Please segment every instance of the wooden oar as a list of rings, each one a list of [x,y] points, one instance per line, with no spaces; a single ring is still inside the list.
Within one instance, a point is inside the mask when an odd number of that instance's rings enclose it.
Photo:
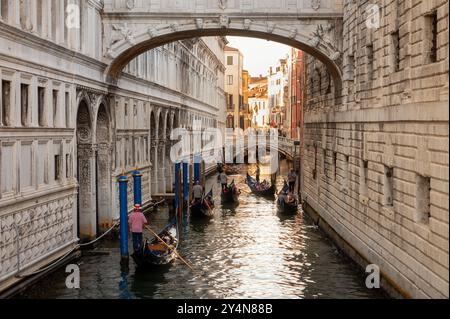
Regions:
[[[166,243],[163,239],[161,239],[159,235],[154,232],[149,226],[145,226],[146,230],[147,229],[157,238],[167,247],[170,249],[173,249],[178,258],[183,262],[195,273],[197,273],[196,272],[190,264],[180,256],[175,247],[172,247]]]

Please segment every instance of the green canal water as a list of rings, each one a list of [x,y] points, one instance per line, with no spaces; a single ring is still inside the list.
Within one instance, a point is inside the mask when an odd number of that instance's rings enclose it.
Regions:
[[[222,207],[220,203],[220,188],[214,175],[207,180],[207,189],[213,188],[216,203],[215,216],[210,220],[184,220],[181,229],[179,252],[202,275],[196,276],[179,260],[167,267],[143,271],[137,270],[131,258],[128,269],[120,267],[119,241],[103,241],[99,247],[107,254],[84,256],[77,261],[80,268],[80,289],[67,289],[65,283],[67,274],[63,268],[48,276],[16,298],[81,298],[85,299],[102,298],[124,299],[133,298],[178,298],[182,299],[201,298],[384,298],[382,291],[366,289],[364,272],[340,252],[318,227],[301,211],[295,216],[286,216],[277,212],[275,201],[254,197],[244,183],[246,171],[254,172],[254,167],[241,165],[241,175],[231,176],[242,191],[239,207]],[[166,224],[168,217],[168,207],[161,207],[149,217],[151,227],[157,231]],[[287,173],[287,163],[283,161],[277,181],[279,190]]]

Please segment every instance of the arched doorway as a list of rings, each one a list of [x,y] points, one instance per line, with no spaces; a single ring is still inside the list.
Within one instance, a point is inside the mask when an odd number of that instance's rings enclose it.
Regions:
[[[96,126],[96,182],[96,207],[98,223],[98,227],[97,232],[101,232],[105,231],[111,227],[112,216],[111,215],[111,155],[110,138],[110,120],[105,106],[102,102],[99,107],[97,115]]]
[[[223,25],[218,27],[216,21],[208,21],[201,19],[177,26],[176,30],[170,25],[163,24],[153,27],[138,25],[143,29],[138,29],[131,35],[113,43],[105,53],[110,60],[105,71],[105,77],[108,82],[115,83],[126,65],[137,56],[147,51],[171,42],[194,38],[213,36],[238,36],[263,39],[284,44],[300,50],[312,56],[323,63],[332,78],[333,85],[330,89],[334,91],[335,98],[341,98],[343,84],[341,44],[339,37],[341,30],[341,24],[338,19],[330,20],[325,28],[321,23],[325,21],[312,21],[308,27],[301,28],[284,26],[269,28],[266,22],[253,22],[248,25],[238,23],[232,27]],[[130,38],[134,39],[139,37],[139,41],[129,41]],[[198,20],[202,20],[200,28]]]
[[[77,140],[77,172],[78,186],[77,209],[77,235],[82,241],[91,239],[96,237],[97,233],[96,198],[95,177],[95,151],[93,145],[93,141],[90,110],[87,102],[84,98],[79,104],[77,116],[77,132],[76,136]]]

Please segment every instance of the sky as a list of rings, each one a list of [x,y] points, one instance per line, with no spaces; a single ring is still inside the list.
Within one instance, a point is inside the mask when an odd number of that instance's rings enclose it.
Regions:
[[[229,41],[229,46],[239,49],[244,54],[244,69],[249,71],[251,76],[267,75],[267,72],[270,66],[275,66],[278,60],[287,56],[285,55],[290,53],[291,47],[275,42],[260,39],[244,37],[237,37],[227,36],[227,40]]]

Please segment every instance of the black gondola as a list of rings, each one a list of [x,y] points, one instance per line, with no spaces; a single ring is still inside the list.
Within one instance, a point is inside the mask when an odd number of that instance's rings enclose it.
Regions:
[[[178,230],[176,221],[173,221],[164,228],[158,235],[163,241],[164,239],[165,244],[160,241],[156,236],[151,241],[145,240],[144,244],[141,251],[135,252],[131,255],[138,267],[145,267],[159,265],[166,265],[172,263],[176,258],[176,250],[178,246]]]
[[[234,175],[239,174],[239,167],[232,166],[228,165],[224,165],[222,168],[223,172],[228,175]]]
[[[214,214],[213,210],[214,206],[214,203],[212,199],[212,191],[211,189],[210,193],[202,198],[202,200],[196,202],[192,204],[191,204],[190,208],[191,212],[194,217],[206,217],[211,218]]]
[[[273,197],[275,194],[276,190],[276,186],[273,184],[268,188],[262,190],[257,188],[257,186],[255,186],[259,183],[252,177],[247,173],[246,183],[249,187],[251,189],[252,193],[258,196],[267,197]]]
[[[286,202],[285,199],[285,197],[279,197],[277,201],[277,208],[279,212],[289,214],[295,214],[298,210],[298,201],[295,197],[294,200],[290,202]]]
[[[240,192],[236,187],[233,180],[233,182],[221,191],[221,197],[222,203],[238,203],[239,199]]]

